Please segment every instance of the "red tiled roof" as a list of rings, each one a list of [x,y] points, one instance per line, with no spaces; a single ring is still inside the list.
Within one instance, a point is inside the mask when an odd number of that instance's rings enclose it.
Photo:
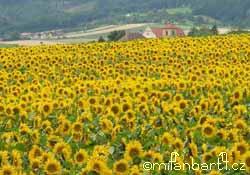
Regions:
[[[185,35],[184,31],[180,28],[173,24],[167,23],[169,24],[164,25],[166,26],[162,28],[152,28],[152,32],[156,35],[157,38],[159,38],[163,37],[163,30],[168,29],[174,30],[176,31],[176,35],[179,36],[185,36]]]
[[[167,29],[178,29],[178,27],[177,26],[173,24],[167,23],[164,28]]]
[[[156,35],[157,38],[159,38],[163,36],[163,29],[161,28],[152,28],[152,32]]]

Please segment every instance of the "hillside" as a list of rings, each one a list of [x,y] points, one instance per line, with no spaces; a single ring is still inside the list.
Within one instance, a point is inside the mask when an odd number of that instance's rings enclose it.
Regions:
[[[0,0],[0,33],[2,34],[7,32],[15,31],[19,32],[26,31],[37,31],[48,30],[58,28],[69,28],[79,26],[87,28],[94,27],[103,24],[133,23],[142,22],[152,22],[173,21],[183,23],[197,24],[208,23],[230,24],[231,25],[250,26],[250,0],[164,0],[114,0],[52,0]]]

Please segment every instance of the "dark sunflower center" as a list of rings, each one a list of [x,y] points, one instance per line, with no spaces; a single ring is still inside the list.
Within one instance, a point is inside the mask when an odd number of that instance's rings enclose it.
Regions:
[[[116,170],[117,168],[117,171],[121,172],[125,172],[127,168],[125,164],[124,163],[120,163],[119,165],[118,163]]]
[[[212,129],[210,127],[206,127],[204,130],[204,131],[207,135],[211,135],[212,133]]]
[[[139,150],[137,148],[133,148],[130,150],[130,154],[128,155],[132,156],[135,156],[139,154]]]
[[[47,168],[48,172],[51,172],[52,173],[57,171],[57,166],[54,164],[49,164]]]
[[[82,162],[84,160],[84,156],[82,154],[78,154],[76,157],[76,158],[78,162]]]

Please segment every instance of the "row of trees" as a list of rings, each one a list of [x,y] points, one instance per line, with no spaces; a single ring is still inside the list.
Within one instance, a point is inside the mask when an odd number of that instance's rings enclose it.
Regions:
[[[199,28],[195,27],[192,28],[188,34],[188,36],[202,36],[217,35],[219,34],[218,30],[217,25],[214,25],[212,28],[204,27]],[[227,33],[229,34],[249,34],[250,32],[250,31],[244,30],[240,28],[236,29],[238,30],[234,30],[230,32]]]
[[[188,32],[188,36],[204,36],[213,35],[217,35],[219,34],[217,26],[218,25],[214,25],[212,28],[202,27],[201,28],[193,27],[189,33]]]
[[[126,34],[124,30],[120,30],[122,31],[114,31],[108,34],[107,39],[109,41],[116,41],[120,40],[124,35],[125,37],[125,33]],[[104,42],[105,40],[103,36],[100,36],[98,40],[98,42]]]
[[[7,32],[1,35],[3,36],[1,38],[4,40],[9,41],[18,40],[22,37],[20,37],[20,33],[15,31],[11,32]]]

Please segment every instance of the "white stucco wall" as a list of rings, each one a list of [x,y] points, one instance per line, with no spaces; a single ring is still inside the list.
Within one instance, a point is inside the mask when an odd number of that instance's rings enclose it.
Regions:
[[[156,38],[156,36],[152,31],[150,27],[147,27],[143,33],[143,36],[146,38]]]

